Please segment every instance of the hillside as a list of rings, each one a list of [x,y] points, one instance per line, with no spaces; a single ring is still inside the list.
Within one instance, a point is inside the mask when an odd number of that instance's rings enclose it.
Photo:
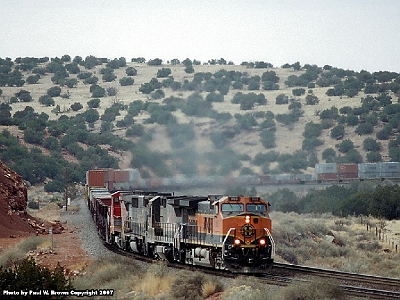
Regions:
[[[397,106],[400,82],[399,74],[391,72],[380,72],[372,73],[338,69],[327,66],[322,67],[294,64],[279,68],[249,63],[239,65],[221,64],[188,64],[194,68],[194,73],[185,73],[188,63],[153,65],[116,59],[98,60],[96,65],[88,67],[85,60],[68,60],[68,56],[63,56],[63,60],[56,58],[51,61],[32,61],[28,59],[2,60],[1,101],[11,108],[9,120],[30,105],[37,114],[46,113],[49,122],[85,114],[89,110],[88,101],[99,98],[101,103],[97,109],[100,118],[91,124],[84,118],[88,132],[97,134],[107,132],[127,140],[135,146],[130,149],[115,149],[114,145],[100,144],[112,157],[117,158],[119,168],[138,167],[145,176],[162,176],[150,162],[136,161],[138,145],[145,145],[146,149],[157,154],[156,158],[146,158],[154,162],[161,158],[171,174],[202,175],[222,174],[226,175],[299,172],[312,173],[314,164],[328,161],[347,162],[363,162],[385,160],[396,160],[396,156],[389,157],[389,146],[399,146],[396,139],[398,125]],[[29,148],[38,148],[46,155],[53,155],[43,141],[51,135],[47,127],[43,140],[32,144],[27,141],[22,124],[2,120],[0,130],[6,129],[19,139],[21,143]],[[106,91],[104,96],[95,96],[91,90],[92,84],[86,83],[81,74],[89,72],[98,78],[97,84]],[[40,96],[49,95],[49,89],[57,86],[61,88],[59,96],[50,97],[55,101],[49,107],[39,103]],[[364,139],[377,140],[379,149],[374,151],[377,156],[368,159]],[[68,162],[79,163],[81,158],[66,147],[61,147],[60,153]],[[309,122],[318,123],[319,132],[308,136],[308,145],[303,135]],[[339,144],[345,140],[352,140],[354,149],[360,157],[340,148]],[[17,73],[24,84],[20,87],[3,79]],[[282,157],[256,162],[257,154],[274,154]],[[331,130],[338,125],[343,125],[344,134],[332,137]],[[303,161],[299,166],[282,166],[290,158]],[[131,85],[121,86],[120,79],[132,78],[135,82]],[[335,151],[327,161],[323,154],[329,147]],[[29,84],[27,79],[41,72],[36,83]],[[29,101],[21,99],[21,90],[32,95]],[[115,74],[110,83],[102,79],[106,73]],[[91,145],[83,140],[78,143],[84,151]],[[131,67],[137,71],[136,75],[128,76],[126,70]],[[139,107],[132,104],[138,100],[143,101],[138,112],[131,113]],[[80,103],[82,108],[76,111],[71,110],[71,105]],[[250,100],[242,96],[252,93],[259,98]],[[361,133],[363,124],[371,124],[372,128]],[[76,84],[65,85],[69,79],[76,79]],[[109,115],[113,107],[118,107],[113,117]],[[385,111],[388,106],[393,107],[394,113]],[[279,94],[284,104],[277,104]],[[65,132],[56,136],[59,142]],[[262,94],[267,101],[259,101]],[[377,137],[379,132],[388,133],[384,135]],[[130,129],[135,133],[126,136]],[[316,101],[309,106],[309,99]],[[7,71],[4,65],[11,65]],[[264,134],[264,143],[260,137]],[[300,95],[295,97],[296,90]]]

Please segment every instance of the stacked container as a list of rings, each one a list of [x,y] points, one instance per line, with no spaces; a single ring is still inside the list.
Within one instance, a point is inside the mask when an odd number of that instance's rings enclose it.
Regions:
[[[337,164],[335,163],[327,163],[323,164],[316,164],[315,167],[315,174],[317,175],[317,179],[320,180],[336,180],[338,179],[337,168]]]
[[[358,177],[358,164],[337,164],[337,170],[338,178],[341,179],[357,179]]]
[[[380,164],[378,163],[359,163],[358,166],[358,178],[361,179],[376,179],[380,178]]]
[[[381,162],[380,165],[380,177],[383,178],[399,178],[400,176],[400,163],[398,162]]]
[[[105,170],[99,169],[97,170],[90,170],[86,172],[86,182],[89,187],[106,187],[106,181],[105,174]]]

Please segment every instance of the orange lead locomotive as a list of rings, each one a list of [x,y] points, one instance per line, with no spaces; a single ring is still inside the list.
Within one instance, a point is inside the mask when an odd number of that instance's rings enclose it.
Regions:
[[[222,245],[222,256],[225,267],[233,272],[244,273],[265,273],[271,269],[273,261],[271,257],[275,249],[274,241],[271,235],[271,220],[269,216],[269,203],[264,201],[258,197],[241,197],[226,197],[219,200],[218,202],[221,212],[216,219],[221,219],[220,223],[222,226],[222,232],[225,236]]]

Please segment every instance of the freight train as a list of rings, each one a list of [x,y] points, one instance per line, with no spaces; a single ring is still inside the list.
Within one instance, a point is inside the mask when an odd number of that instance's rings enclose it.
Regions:
[[[87,172],[86,195],[87,203],[101,238],[108,243],[124,250],[155,258],[163,259],[173,262],[224,270],[228,270],[234,273],[261,274],[267,273],[272,269],[275,245],[271,232],[271,220],[269,214],[270,203],[258,197],[210,195],[206,196],[177,196],[172,193],[165,193],[134,190],[109,189],[121,180],[127,180],[118,170],[111,170],[91,170]]]
[[[138,169],[113,170],[109,169],[100,170],[103,182],[102,185],[112,190],[115,189],[138,189],[151,190],[163,188],[171,190],[176,190],[182,187],[201,187],[220,186],[239,185],[254,186],[284,184],[311,184],[343,182],[370,180],[382,180],[389,179],[395,181],[400,181],[400,162],[381,162],[377,163],[368,163],[350,164],[330,163],[316,164],[313,174],[273,174],[251,175],[241,175],[236,177],[222,176],[198,176],[186,177],[182,175],[178,175],[166,178],[160,178],[142,179]],[[91,177],[86,180],[94,180],[95,176],[91,172]],[[93,181],[91,186],[96,186]]]

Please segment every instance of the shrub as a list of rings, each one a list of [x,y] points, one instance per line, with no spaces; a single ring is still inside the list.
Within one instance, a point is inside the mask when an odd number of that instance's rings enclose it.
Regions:
[[[102,80],[106,82],[110,82],[114,81],[117,77],[115,74],[111,73],[106,73],[102,75]]]
[[[171,73],[171,69],[169,68],[161,68],[163,69],[159,69],[157,73],[157,78],[163,78],[168,77]]]
[[[96,98],[94,99],[92,99],[87,102],[89,108],[98,108],[100,103],[100,99]]]
[[[370,242],[361,242],[357,244],[357,249],[358,249],[366,251],[371,252],[382,249],[382,247],[378,241],[374,241]]]
[[[253,161],[253,164],[256,165],[260,166],[265,163],[268,162],[273,162],[278,160],[279,156],[279,152],[275,151],[272,150],[264,154],[265,153],[257,153]]]
[[[263,146],[268,149],[276,147],[275,139],[276,141],[276,139],[274,131],[264,130],[260,133],[260,140]]]
[[[304,281],[300,281],[293,283],[287,287],[283,288],[282,293],[282,298],[288,300],[294,300],[298,299],[307,300],[321,299],[330,300],[336,299],[341,300],[347,298],[344,291],[340,286],[340,285],[335,283],[333,284],[331,278],[323,281],[310,281],[312,282]]]
[[[79,74],[76,76],[80,79],[84,79],[83,80],[91,77],[92,75],[92,73],[90,72],[83,72]]]
[[[303,131],[303,136],[306,138],[318,137],[321,135],[322,131],[322,129],[321,124],[316,124],[312,122],[310,122],[305,125],[304,133]]]
[[[33,201],[29,201],[28,204],[28,208],[37,210],[38,208],[39,210],[39,204],[37,202]]]
[[[51,96],[47,95],[42,95],[44,96],[40,96],[39,101],[39,103],[48,107],[50,106],[54,106],[55,105],[55,101],[54,100]]]
[[[242,285],[235,286],[225,293],[223,295],[221,299],[222,300],[239,300],[246,299],[259,300],[263,300],[270,299],[266,297],[266,294],[264,289],[260,289],[252,288],[251,286],[240,284]]]
[[[57,180],[53,180],[45,184],[44,189],[47,192],[63,192],[65,189],[65,183],[61,181]]]
[[[339,139],[343,137],[345,133],[344,126],[342,125],[338,125],[336,126],[331,130],[331,134],[330,134],[332,138],[337,139]]]
[[[321,140],[315,137],[310,137],[312,138],[305,138],[302,142],[302,150],[307,151],[313,150],[314,149],[319,146],[323,144],[323,140]]]
[[[93,98],[100,98],[105,96],[106,94],[106,90],[100,86],[96,85],[94,85],[93,90],[91,87],[92,97]]]
[[[177,277],[172,284],[171,295],[173,299],[180,300],[192,299],[194,300],[199,299],[203,299],[202,294],[202,290],[203,284],[207,281],[204,275],[198,272],[183,272],[181,276]]]
[[[77,79],[75,78],[70,78],[72,79],[67,79],[65,83],[67,86],[67,87],[71,88],[75,87],[78,83]]]
[[[357,133],[360,135],[365,134],[369,134],[373,133],[374,127],[372,124],[365,122],[367,123],[363,123],[359,124],[355,131]]]
[[[129,76],[133,76],[137,75],[137,70],[133,67],[128,67],[126,70],[126,75]]]
[[[218,94],[214,92],[210,92],[206,97],[206,99],[204,100],[211,102],[222,102],[224,101],[224,97],[223,95],[218,93]]]
[[[363,142],[363,147],[365,151],[379,151],[381,147],[379,143],[375,140],[372,138],[366,138]]]
[[[78,102],[75,102],[75,103],[71,105],[71,109],[74,111],[78,111],[83,108],[82,104]]]
[[[318,97],[312,94],[310,94],[306,96],[306,104],[309,105],[317,105],[319,102],[320,101]]]
[[[344,162],[351,163],[362,163],[363,161],[363,159],[360,153],[355,149],[350,149],[347,154]]]
[[[276,98],[276,102],[274,102],[278,105],[287,104],[289,103],[289,97],[284,94],[279,94]]]
[[[47,95],[49,95],[51,97],[56,97],[60,96],[61,92],[61,88],[59,86],[55,86],[50,88],[47,90]]]
[[[15,95],[20,101],[25,102],[29,102],[33,100],[31,94],[30,96],[30,92],[25,90],[20,90],[19,92],[15,93]]]
[[[127,137],[142,136],[144,133],[144,126],[140,124],[134,124],[129,128],[127,129],[126,134]]]
[[[334,126],[334,121],[330,119],[325,119],[321,121],[322,130],[323,129],[328,129]]]
[[[366,154],[366,158],[368,162],[373,163],[382,161],[382,156],[379,152],[375,151],[371,151]]]
[[[115,96],[117,93],[117,89],[114,87],[108,87],[106,90],[108,96]]]
[[[72,288],[71,284],[65,277],[63,268],[59,265],[52,271],[45,267],[38,266],[33,258],[26,258],[19,264],[12,268],[4,269],[0,267],[0,281],[2,290],[25,290],[28,286],[30,290],[39,291],[44,289],[63,290],[68,290]]]
[[[338,150],[343,153],[347,153],[348,152],[352,149],[354,149],[354,143],[350,140],[343,140],[339,145]]]
[[[155,100],[160,99],[165,97],[165,92],[164,94],[163,90],[159,89],[151,93],[151,98]]]
[[[48,149],[52,151],[60,151],[61,149],[61,148],[59,144],[58,139],[52,136],[50,136],[44,140],[43,145],[46,149]]]
[[[119,82],[121,86],[126,86],[135,84],[134,83],[134,79],[130,77],[124,77],[120,79]]]
[[[28,76],[27,80],[26,80],[28,84],[35,84],[39,81],[40,77],[40,76],[41,75],[38,74],[34,75]]]
[[[349,115],[348,117],[347,115],[346,121],[349,126],[354,126],[358,125],[359,120],[358,116],[354,115]]]
[[[292,92],[293,95],[296,96],[300,96],[305,94],[305,89],[303,88],[296,88],[298,89],[293,89]]]
[[[336,155],[336,154],[335,150],[331,148],[329,148],[325,149],[322,153],[322,159],[325,159],[326,160],[330,158],[334,158]]]
[[[290,263],[294,264],[298,264],[298,260],[296,255],[294,251],[289,247],[285,245],[280,245],[282,246],[276,249],[276,253],[280,256],[285,260]]]
[[[326,109],[321,112],[320,111],[319,117],[320,115],[320,119],[326,119],[328,118],[333,119],[337,119],[339,115],[338,110],[336,107],[331,107],[330,109]]]
[[[225,147],[228,141],[228,140],[226,136],[223,132],[212,132],[210,135],[210,139],[212,142],[215,148],[221,149]]]
[[[84,84],[96,84],[98,81],[98,77],[94,76],[93,77],[89,77],[84,79]]]

